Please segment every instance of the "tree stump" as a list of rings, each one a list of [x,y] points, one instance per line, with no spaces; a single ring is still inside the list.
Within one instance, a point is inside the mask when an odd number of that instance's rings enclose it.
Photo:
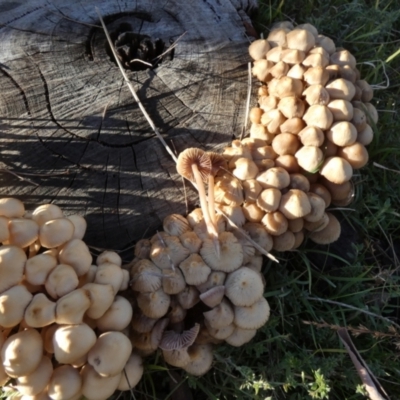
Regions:
[[[200,147],[206,150],[217,150],[227,145],[241,131],[244,121],[247,86],[248,40],[245,26],[250,26],[246,13],[256,6],[255,0],[229,0],[113,1],[9,0],[0,3],[0,97],[1,195],[18,197],[30,208],[49,202],[59,205],[68,215],[77,213],[84,216],[89,224],[85,242],[98,248],[121,249],[131,246],[134,241],[150,235],[160,228],[164,217],[170,213],[186,213],[186,200],[193,206],[198,198],[193,188],[176,173],[175,164],[148,126],[107,49],[105,36],[95,10],[97,5],[113,38],[120,37],[121,51],[127,55],[125,61],[129,67],[129,57],[137,57],[119,35],[131,35],[134,41],[150,41],[164,51],[183,34],[173,52],[166,54],[158,65],[152,68],[134,61],[128,75],[145,107],[171,148],[178,153],[188,147]],[[23,180],[3,170],[17,173]]]

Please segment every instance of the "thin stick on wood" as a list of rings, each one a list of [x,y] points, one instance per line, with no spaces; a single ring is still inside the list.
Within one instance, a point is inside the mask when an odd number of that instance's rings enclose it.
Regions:
[[[177,44],[179,41],[187,32],[186,31],[176,39],[165,51],[156,57],[152,60],[153,62],[161,58],[169,52],[173,50],[177,45]]]
[[[167,152],[168,152],[175,162],[177,162],[177,158],[165,141],[156,127],[154,123],[141,102],[131,82],[125,72],[121,63],[118,58],[115,48],[110,37],[106,26],[98,8],[95,7],[97,13],[99,17],[101,23],[108,42],[113,53],[115,59],[123,77],[132,94],[140,109],[150,126],[158,138],[164,146]]]
[[[40,186],[40,185],[27,178],[25,178],[7,169],[0,169],[0,173],[8,173],[14,176],[23,181],[25,181],[31,184],[36,186]]]

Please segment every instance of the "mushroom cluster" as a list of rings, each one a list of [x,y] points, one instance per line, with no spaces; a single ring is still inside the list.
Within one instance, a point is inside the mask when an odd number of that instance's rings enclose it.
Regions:
[[[13,198],[0,199],[0,309],[0,385],[29,398],[76,399],[84,396],[88,399],[99,400],[106,399],[117,390],[128,390],[136,385],[141,378],[143,371],[141,356],[132,351],[132,343],[124,331],[131,322],[133,310],[131,302],[116,293],[129,287],[129,271],[121,268],[122,261],[117,253],[106,251],[99,255],[94,266],[88,247],[82,240],[86,229],[86,221],[78,215],[66,216],[58,206],[51,204],[42,205],[31,211],[26,211],[23,202]]]
[[[256,250],[241,237],[240,233],[227,226],[222,218],[215,218],[217,230],[218,252],[216,248],[214,237],[208,233],[206,220],[201,209],[196,209],[185,218],[175,213],[166,217],[163,224],[164,231],[158,233],[148,240],[144,239],[136,243],[135,256],[131,269],[131,287],[135,294],[137,306],[132,319],[132,344],[140,350],[140,355],[147,355],[161,348],[165,360],[168,364],[181,368],[194,375],[202,375],[210,369],[213,360],[212,345],[220,343],[224,341],[234,346],[240,346],[252,339],[257,331],[269,319],[269,306],[267,300],[263,297],[264,287],[263,277],[261,273],[262,257],[256,254]]]

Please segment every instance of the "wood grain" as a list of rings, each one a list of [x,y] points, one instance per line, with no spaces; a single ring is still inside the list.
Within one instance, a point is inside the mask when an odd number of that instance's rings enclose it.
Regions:
[[[39,204],[52,202],[62,207],[67,214],[80,213],[88,220],[87,243],[100,248],[122,249],[160,229],[163,218],[170,213],[185,213],[185,192],[181,178],[177,175],[174,164],[145,121],[125,85],[117,68],[105,51],[105,37],[94,10],[97,5],[111,32],[122,23],[129,23],[135,32],[162,39],[168,44],[187,31],[177,45],[173,60],[167,58],[155,69],[128,73],[142,101],[167,141],[177,153],[188,147],[197,146],[207,150],[216,150],[223,147],[240,132],[244,117],[247,86],[248,39],[245,34],[244,22],[250,23],[245,13],[255,9],[255,1],[223,0],[128,1],[74,0],[69,1],[53,0],[21,0],[0,2],[0,145],[2,167],[17,173],[37,174],[29,177],[37,186],[8,174],[0,174],[1,195],[19,197],[30,209]],[[198,198],[192,188],[187,188],[188,198],[192,207]]]

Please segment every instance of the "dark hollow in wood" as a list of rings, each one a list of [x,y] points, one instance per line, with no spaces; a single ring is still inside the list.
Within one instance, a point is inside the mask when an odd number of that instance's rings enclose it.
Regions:
[[[178,153],[185,148],[197,146],[215,151],[227,145],[233,135],[239,134],[244,121],[247,81],[248,43],[244,24],[249,22],[243,11],[255,7],[255,1],[238,0],[172,1],[138,0],[134,2],[94,0],[80,1],[30,0],[25,2],[11,1],[0,2],[0,129],[1,167],[28,176],[38,187],[9,174],[0,174],[1,196],[14,196],[25,202],[27,208],[50,202],[57,204],[68,214],[78,213],[86,217],[88,224],[86,243],[101,248],[122,249],[130,246],[135,240],[152,235],[169,213],[186,213],[184,184],[176,171],[174,163],[156,138],[141,114],[118,70],[105,50],[105,36],[99,26],[95,5],[105,18],[111,31],[129,24],[135,34],[161,39],[167,45],[187,31],[177,45],[173,60],[166,58],[156,68],[127,72],[146,108],[170,146]],[[186,192],[191,206],[198,200],[194,190],[189,186]]]

